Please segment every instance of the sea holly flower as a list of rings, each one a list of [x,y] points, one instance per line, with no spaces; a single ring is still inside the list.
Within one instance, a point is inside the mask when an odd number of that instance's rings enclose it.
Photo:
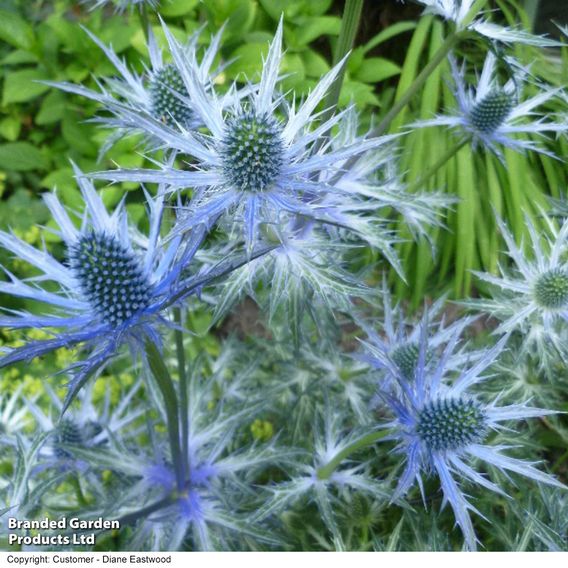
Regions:
[[[417,235],[426,235],[427,226],[440,225],[440,210],[449,205],[451,199],[435,193],[425,194],[406,192],[393,171],[393,143],[381,148],[367,152],[351,167],[347,166],[348,158],[337,163],[339,170],[325,169],[320,172],[319,182],[338,188],[339,192],[329,192],[318,199],[319,212],[317,220],[292,214],[282,214],[277,221],[261,229],[264,240],[278,244],[272,252],[233,273],[223,286],[223,295],[218,306],[218,315],[225,315],[228,309],[243,293],[247,293],[267,309],[271,323],[276,314],[283,314],[298,339],[302,316],[308,313],[321,330],[324,326],[325,313],[333,318],[333,311],[352,312],[351,297],[369,298],[370,290],[362,284],[358,276],[349,274],[344,267],[344,253],[366,243],[381,253],[403,278],[402,269],[394,247],[400,241],[388,218],[392,208],[400,213],[411,231]],[[354,109],[348,109],[341,118],[337,134],[324,144],[336,151],[365,142],[369,136],[358,136],[358,118]],[[229,223],[228,231],[234,227]]]
[[[359,318],[358,322],[369,338],[361,341],[367,353],[358,355],[359,359],[366,362],[373,368],[381,372],[383,380],[389,380],[396,376],[408,381],[413,381],[417,370],[420,354],[420,340],[424,329],[428,329],[428,351],[425,355],[425,366],[431,368],[436,365],[444,352],[448,353],[446,368],[456,370],[475,359],[480,353],[455,349],[465,329],[472,323],[473,318],[460,318],[446,326],[443,316],[437,321],[445,305],[446,297],[441,297],[428,308],[419,322],[412,322],[407,319],[401,306],[393,303],[386,281],[383,280],[382,292],[383,324],[380,334],[364,321]]]
[[[481,147],[494,153],[502,159],[501,145],[519,152],[533,151],[555,157],[554,153],[532,140],[516,138],[519,135],[536,135],[541,136],[546,133],[565,133],[568,129],[566,122],[557,123],[550,121],[545,113],[541,114],[534,110],[558,95],[561,90],[538,84],[540,93],[521,102],[521,84],[527,81],[528,73],[526,69],[519,70],[514,62],[510,62],[509,69],[514,70],[515,76],[501,86],[497,77],[496,57],[491,51],[486,58],[475,88],[468,88],[464,80],[465,72],[465,63],[460,68],[452,57],[451,62],[458,108],[456,113],[418,122],[413,125],[419,127],[442,125],[456,129],[464,140],[471,139],[474,147]]]
[[[97,373],[116,355],[123,344],[129,345],[133,354],[139,353],[147,340],[160,344],[159,325],[167,322],[164,316],[165,309],[198,290],[211,279],[204,273],[193,277],[182,275],[203,237],[203,231],[197,231],[184,245],[177,236],[164,245],[160,233],[164,202],[163,195],[147,199],[149,235],[142,239],[128,224],[124,200],[112,214],[108,212],[92,184],[76,171],[85,207],[80,228],[76,227],[55,194],[47,194],[44,199],[60,229],[58,233],[66,248],[66,260],[61,262],[46,250],[37,249],[10,233],[0,232],[0,245],[20,259],[29,263],[41,273],[38,277],[22,280],[4,268],[9,280],[0,283],[0,293],[35,301],[50,307],[50,313],[36,315],[22,310],[0,317],[0,327],[16,329],[40,328],[54,331],[51,339],[31,341],[19,347],[4,349],[0,361],[0,368],[22,361],[28,361],[60,348],[81,345],[87,349],[87,356],[74,363],[69,370],[73,373],[65,408],[92,374]],[[209,273],[213,278],[223,273],[224,267],[217,266]],[[49,281],[50,288],[41,285]]]
[[[103,154],[119,138],[128,134],[143,133],[148,134],[148,128],[144,127],[145,121],[161,123],[174,130],[186,129],[193,130],[201,126],[203,122],[193,110],[193,105],[176,64],[166,62],[153,34],[151,28],[148,32],[147,46],[150,62],[149,66],[142,75],[130,68],[113,50],[111,46],[107,46],[89,31],[84,30],[103,52],[116,69],[118,76],[97,80],[98,90],[93,90],[83,86],[70,83],[46,83],[67,92],[79,95],[98,102],[111,116],[99,116],[93,121],[116,130],[101,150]],[[193,34],[184,46],[180,47],[181,55],[194,71],[194,79],[200,82],[204,89],[209,89],[211,81],[215,79],[214,62],[219,50],[223,27],[215,35],[201,58],[198,58],[200,31]],[[156,144],[162,144],[155,140],[151,140]]]
[[[239,511],[238,504],[244,486],[238,477],[252,477],[252,471],[267,463],[267,452],[243,452],[225,457],[217,457],[225,450],[230,438],[228,436],[219,446],[210,448],[202,457],[202,462],[194,459],[186,485],[181,491],[177,488],[173,468],[162,461],[150,462],[151,458],[140,459],[136,466],[142,475],[140,483],[134,489],[138,493],[142,490],[145,500],[149,497],[155,500],[174,495],[162,508],[146,517],[137,528],[133,536],[134,541],[148,541],[153,550],[179,550],[184,540],[190,537],[193,549],[202,550],[228,549],[221,542],[231,538],[231,532],[235,535],[246,535],[262,542],[275,543],[275,539],[255,523],[251,523],[248,516]]]
[[[38,463],[34,468],[35,473],[53,468],[65,472],[88,472],[89,464],[80,458],[74,456],[75,449],[102,448],[106,446],[111,438],[125,440],[139,434],[139,429],[132,428],[134,423],[146,413],[145,406],[132,404],[139,391],[141,384],[139,380],[131,387],[122,391],[119,403],[111,404],[111,390],[109,381],[105,385],[105,396],[99,404],[94,403],[94,381],[87,385],[78,395],[78,404],[70,407],[65,416],[61,417],[65,404],[48,384],[44,384],[44,389],[49,397],[51,405],[48,412],[33,401],[26,401],[27,410],[34,417],[38,431],[48,435],[37,454]]]
[[[165,146],[193,159],[186,169],[177,169],[166,165],[156,170],[120,170],[90,174],[93,178],[115,181],[123,180],[165,183],[173,190],[196,188],[193,199],[178,222],[177,231],[182,232],[199,223],[214,224],[223,213],[230,212],[232,219],[241,224],[241,230],[249,247],[257,240],[260,225],[276,223],[284,213],[316,218],[325,217],[325,208],[320,202],[329,193],[347,194],[326,181],[319,181],[322,170],[337,171],[344,160],[385,144],[390,138],[367,139],[338,149],[316,146],[319,139],[340,121],[341,113],[323,121],[316,109],[335,80],[344,62],[340,63],[327,73],[301,104],[286,105],[284,98],[277,90],[282,52],[282,23],[280,23],[264,64],[260,84],[247,87],[245,97],[229,93],[226,105],[214,91],[207,91],[196,76],[196,70],[184,56],[182,48],[165,28],[174,61],[180,72],[196,114],[209,130],[208,136],[187,131],[175,132],[157,121],[145,123],[149,135],[162,141]]]
[[[538,231],[529,217],[525,216],[525,222],[530,238],[527,248],[531,251],[530,256],[525,253],[525,247],[516,243],[514,237],[504,223],[497,217],[498,226],[507,246],[507,253],[513,263],[512,267],[501,266],[499,276],[475,271],[477,278],[489,284],[493,292],[493,298],[468,300],[463,304],[491,315],[501,322],[494,333],[502,333],[517,331],[522,334],[524,348],[531,350],[536,347],[538,360],[544,363],[551,348],[558,353],[565,353],[564,342],[566,322],[568,318],[568,266],[566,260],[568,229],[568,221],[564,222],[560,229],[543,213],[542,218],[546,223],[544,231]]]
[[[490,40],[507,44],[518,43],[542,47],[556,47],[562,44],[546,37],[533,35],[525,30],[505,27],[490,22],[482,16],[481,6],[477,0],[417,0],[420,4],[425,5],[425,14],[434,14],[454,23],[458,31],[467,30],[478,34]]]
[[[383,401],[395,418],[384,426],[392,430],[388,438],[397,442],[396,452],[404,455],[406,464],[394,493],[394,498],[401,498],[417,481],[423,493],[422,474],[435,475],[439,478],[445,503],[449,503],[455,515],[456,521],[464,535],[467,548],[474,551],[477,541],[469,512],[477,512],[460,487],[456,477],[502,495],[507,495],[502,488],[476,471],[470,462],[479,459],[503,472],[514,472],[544,484],[565,488],[559,481],[536,468],[534,463],[509,456],[505,451],[511,447],[503,444],[490,445],[490,432],[509,429],[500,423],[548,415],[555,412],[522,404],[498,406],[496,401],[486,403],[469,391],[484,380],[483,372],[496,360],[508,338],[507,334],[494,346],[483,353],[473,365],[454,373],[448,368],[449,350],[446,351],[435,366],[426,365],[426,354],[429,350],[427,329],[423,327],[420,342],[420,354],[413,382],[409,381],[399,373],[395,376],[399,387],[382,392]],[[450,375],[457,375],[453,381]]]

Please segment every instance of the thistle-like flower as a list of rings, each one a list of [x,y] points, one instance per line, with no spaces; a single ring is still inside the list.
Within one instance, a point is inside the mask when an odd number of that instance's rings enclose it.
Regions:
[[[146,121],[163,123],[173,130],[186,129],[192,130],[202,125],[203,121],[194,111],[192,102],[182,79],[180,71],[174,62],[166,63],[162,52],[150,28],[147,47],[150,61],[150,67],[141,75],[132,69],[113,51],[112,47],[107,46],[89,31],[84,30],[103,52],[116,69],[118,76],[97,81],[99,89],[93,90],[83,86],[70,83],[47,82],[47,84],[73,94],[79,95],[100,103],[105,111],[109,112],[112,116],[99,116],[94,120],[102,125],[116,130],[101,150],[102,155],[120,137],[128,134],[141,133],[148,135],[148,129],[144,125]],[[206,90],[210,88],[210,82],[216,77],[212,69],[219,47],[223,31],[222,27],[212,39],[201,60],[198,59],[198,42],[200,35],[199,31],[192,35],[186,45],[180,48],[183,58],[193,67],[195,80],[199,81]],[[153,139],[159,146],[161,142]]]
[[[547,115],[538,113],[534,110],[559,94],[561,89],[555,89],[545,85],[538,84],[541,93],[521,102],[521,87],[529,75],[527,69],[519,69],[513,60],[508,65],[515,76],[501,86],[496,75],[496,57],[491,51],[486,57],[482,71],[475,88],[468,88],[464,80],[465,72],[465,63],[460,68],[455,60],[451,59],[453,77],[455,84],[455,94],[458,105],[457,113],[415,123],[418,127],[442,125],[451,127],[459,131],[463,139],[471,139],[474,146],[486,149],[502,158],[500,145],[520,152],[533,151],[555,157],[554,153],[532,140],[524,138],[519,140],[518,135],[536,135],[541,136],[546,133],[562,133],[568,131],[568,125],[565,121],[560,123],[549,121]]]
[[[475,272],[477,277],[491,286],[493,297],[489,299],[475,299],[464,302],[464,304],[489,314],[501,321],[494,333],[501,333],[519,331],[523,336],[524,347],[530,350],[535,348],[540,362],[546,361],[551,348],[555,349],[558,353],[566,353],[563,346],[568,316],[568,266],[566,257],[568,230],[567,220],[558,231],[553,221],[543,214],[547,231],[539,232],[528,216],[524,219],[530,237],[529,246],[517,245],[512,234],[501,220],[497,219],[498,226],[508,248],[507,253],[513,263],[512,267],[501,266],[499,276],[487,273]],[[524,249],[530,250],[530,256]]]
[[[438,15],[454,23],[458,31],[468,30],[482,35],[490,40],[507,44],[518,43],[542,47],[550,47],[562,45],[557,41],[541,36],[533,35],[525,30],[508,28],[493,23],[482,17],[481,7],[474,11],[475,0],[416,0],[426,6],[425,13]]]
[[[320,203],[327,194],[336,192],[348,196],[347,192],[319,178],[323,170],[338,173],[344,160],[385,144],[392,138],[364,139],[336,150],[326,146],[318,147],[318,140],[340,121],[342,113],[322,121],[316,109],[337,76],[344,62],[337,65],[327,74],[301,104],[288,106],[277,88],[282,52],[282,23],[280,23],[266,59],[259,84],[247,87],[246,96],[236,95],[234,86],[222,100],[214,91],[208,92],[198,77],[193,64],[184,57],[183,49],[165,28],[175,64],[180,72],[197,117],[205,124],[209,132],[207,136],[187,131],[177,132],[156,121],[143,123],[149,135],[160,140],[169,148],[193,158],[185,171],[166,166],[156,170],[122,170],[90,174],[95,178],[116,181],[123,180],[167,183],[172,190],[196,187],[196,193],[178,224],[177,231],[182,232],[198,223],[213,224],[224,212],[231,212],[231,219],[242,224],[242,232],[249,247],[256,241],[260,224],[277,223],[283,213],[326,219],[326,208]]]
[[[46,443],[42,445],[38,452],[38,463],[33,472],[54,468],[61,471],[78,472],[86,472],[89,468],[89,463],[74,456],[74,449],[101,448],[107,444],[110,438],[120,438],[126,441],[126,430],[147,411],[142,405],[133,405],[133,401],[139,390],[140,380],[130,388],[124,391],[118,403],[112,405],[110,383],[106,383],[105,396],[101,404],[95,404],[93,397],[93,382],[79,393],[78,398],[79,405],[71,407],[63,418],[61,416],[64,404],[59,397],[47,383],[44,388],[51,401],[50,411],[46,412],[37,404],[32,401],[27,401],[27,408],[34,418],[39,432],[47,434]],[[136,429],[128,433],[131,437],[138,433]]]
[[[402,497],[416,481],[423,492],[421,473],[434,474],[439,478],[444,496],[444,503],[449,503],[454,512],[456,521],[464,535],[467,548],[474,550],[477,542],[469,511],[477,512],[459,486],[455,476],[502,495],[506,495],[500,487],[476,471],[468,461],[477,458],[504,472],[511,471],[545,484],[565,488],[559,481],[536,468],[534,463],[511,457],[504,452],[511,446],[503,445],[490,445],[487,441],[492,431],[503,429],[502,422],[548,415],[555,412],[520,404],[497,407],[496,401],[485,403],[467,390],[485,380],[481,374],[496,360],[509,336],[504,336],[496,345],[489,349],[471,367],[458,371],[456,380],[451,380],[447,363],[451,356],[452,346],[447,347],[437,364],[433,367],[426,365],[426,354],[429,350],[427,329],[424,325],[421,335],[418,360],[414,381],[410,381],[399,372],[396,376],[398,387],[382,394],[384,402],[394,415],[394,420],[384,426],[393,430],[389,438],[398,442],[397,451],[405,455],[406,465],[394,494],[394,498]]]
[[[368,340],[360,342],[365,346],[367,353],[357,356],[373,368],[382,372],[382,380],[389,380],[397,375],[403,377],[408,381],[414,381],[420,354],[420,338],[424,327],[428,328],[428,351],[425,355],[425,366],[431,368],[437,364],[444,349],[449,347],[451,356],[446,363],[446,368],[455,370],[472,361],[480,354],[476,352],[468,352],[463,349],[454,350],[465,329],[474,320],[470,318],[461,318],[446,326],[443,318],[436,322],[444,307],[446,298],[442,297],[429,307],[418,324],[407,320],[401,306],[393,303],[386,280],[383,280],[382,298],[383,310],[383,318],[382,334],[378,333],[364,321],[358,322],[367,334]]]
[[[51,308],[51,312],[39,316],[21,310],[0,317],[0,327],[19,329],[39,328],[56,331],[51,339],[32,341],[20,347],[5,349],[0,361],[0,368],[24,360],[28,361],[60,348],[82,345],[88,349],[88,356],[72,365],[73,377],[64,409],[93,373],[100,372],[106,363],[117,354],[121,345],[127,343],[136,354],[147,340],[160,344],[157,325],[166,322],[162,314],[166,307],[195,291],[190,282],[180,277],[198,245],[190,240],[188,246],[180,246],[180,239],[174,238],[166,247],[162,244],[160,235],[164,196],[147,200],[150,227],[149,236],[133,235],[128,223],[123,201],[111,215],[92,185],[76,170],[85,206],[80,229],[76,227],[55,194],[46,195],[44,199],[60,229],[58,233],[66,247],[66,258],[63,263],[45,250],[39,250],[10,233],[0,232],[0,245],[38,270],[40,275],[24,281],[4,268],[9,281],[0,283],[0,292],[16,297],[39,302]],[[193,281],[202,285],[208,279],[201,276]],[[50,286],[41,286],[48,281]]]

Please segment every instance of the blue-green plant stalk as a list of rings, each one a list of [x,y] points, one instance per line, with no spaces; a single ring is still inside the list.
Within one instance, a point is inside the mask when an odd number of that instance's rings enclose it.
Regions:
[[[179,397],[181,416],[180,426],[181,428],[181,449],[183,458],[184,474],[184,478],[188,476],[190,471],[188,444],[189,437],[188,408],[188,379],[183,338],[182,323],[183,325],[181,310],[179,307],[173,308],[174,321],[176,326],[175,333],[176,354],[178,366],[179,384]]]
[[[138,12],[139,18],[146,42],[147,44],[149,40],[149,26],[150,26],[148,13],[147,10],[147,6],[144,2],[140,7],[140,9]]]
[[[437,68],[441,64],[445,61],[447,57],[457,44],[470,33],[466,31],[452,32],[446,39],[438,51],[418,75],[414,80],[410,87],[392,107],[377,126],[372,132],[372,136],[380,136],[387,132],[393,121],[398,115],[408,104],[422,87],[430,76]]]
[[[407,190],[411,193],[419,189],[423,188],[426,183],[464,147],[471,141],[471,137],[466,137],[458,143],[452,146],[431,166],[427,170],[420,178],[408,186]]]
[[[164,401],[167,419],[167,426],[177,486],[180,491],[184,486],[184,458],[181,447],[180,440],[179,402],[174,384],[169,372],[163,360],[162,355],[155,344],[151,340],[147,340],[145,347],[147,360],[152,374],[162,394]]]

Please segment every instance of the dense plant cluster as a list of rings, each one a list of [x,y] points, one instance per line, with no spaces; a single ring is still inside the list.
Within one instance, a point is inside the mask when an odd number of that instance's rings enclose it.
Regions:
[[[50,5],[39,0],[32,7],[13,1],[0,5],[0,36],[6,40],[3,106],[8,110],[0,125],[0,166],[8,172],[1,212],[0,415],[2,520],[68,516],[120,520],[121,531],[98,534],[98,550],[520,550],[566,550],[568,535],[566,392],[568,320],[568,223],[563,202],[568,94],[559,78],[566,66],[564,41],[531,34],[517,21],[518,7],[481,0],[420,0],[414,8],[393,2],[393,9],[414,14],[416,22],[398,19],[359,45],[363,0],[330,1],[166,0],[59,0]],[[405,60],[397,63],[374,54],[377,47],[412,31]],[[14,212],[17,205],[43,228],[23,229]],[[48,186],[40,204],[31,190]],[[429,46],[421,72],[417,53]],[[24,128],[26,113],[33,113],[33,124]],[[39,538],[34,547],[54,548]]]

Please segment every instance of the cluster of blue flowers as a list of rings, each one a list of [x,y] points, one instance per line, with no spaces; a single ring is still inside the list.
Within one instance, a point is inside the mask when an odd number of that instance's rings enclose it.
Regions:
[[[512,402],[480,390],[511,349],[541,364],[565,354],[568,312],[567,222],[543,236],[527,220],[531,252],[518,245],[503,222],[498,222],[513,264],[501,267],[499,275],[480,273],[477,277],[499,291],[489,299],[469,300],[467,306],[498,318],[493,347],[475,349],[462,339],[477,319],[471,315],[445,324],[445,297],[431,305],[414,325],[392,301],[386,279],[378,290],[364,273],[352,273],[348,258],[369,246],[404,279],[396,245],[403,240],[388,220],[393,210],[404,220],[408,234],[423,238],[432,226],[443,227],[443,213],[453,202],[442,194],[410,191],[395,167],[398,137],[371,130],[361,134],[356,109],[321,108],[346,63],[346,57],[334,66],[302,101],[280,90],[283,30],[282,20],[271,42],[259,81],[222,85],[222,28],[202,50],[202,29],[182,45],[163,23],[167,54],[148,29],[149,68],[139,75],[98,39],[88,34],[116,68],[117,76],[97,81],[97,90],[74,84],[55,84],[56,88],[97,101],[102,111],[95,121],[112,131],[103,152],[123,136],[142,136],[145,151],[156,168],[83,172],[74,167],[85,209],[78,214],[66,210],[55,192],[43,196],[66,252],[62,255],[34,247],[12,233],[0,231],[0,246],[35,268],[33,277],[22,279],[5,268],[0,293],[42,304],[37,313],[3,309],[0,328],[44,330],[45,337],[0,350],[0,368],[27,362],[61,349],[74,349],[73,363],[61,372],[68,377],[65,400],[46,384],[52,412],[17,394],[3,407],[1,441],[18,453],[19,475],[2,490],[10,516],[26,518],[49,488],[71,478],[79,508],[87,516],[106,514],[130,526],[128,548],[181,549],[287,548],[286,513],[315,503],[333,549],[349,548],[338,510],[365,495],[381,507],[410,508],[405,497],[416,483],[425,502],[438,492],[422,479],[436,477],[470,551],[479,544],[469,512],[478,512],[462,487],[465,482],[506,497],[499,473],[512,472],[564,491],[563,483],[515,454],[506,436],[515,421],[552,415],[554,411],[532,406],[525,398]],[[450,53],[457,110],[410,127],[447,126],[459,132],[457,142],[501,155],[501,148],[554,154],[532,135],[567,134],[567,119],[535,111],[564,92],[539,84],[540,94],[525,100],[520,86],[535,79],[509,55],[503,59],[512,76],[501,86],[495,53],[491,51],[473,88],[464,83],[467,65]],[[268,315],[268,336],[247,344],[228,338],[216,360],[205,353],[187,363],[187,314],[199,303],[211,306],[215,323],[227,317],[246,294]],[[552,41],[490,23],[471,0],[422,0],[428,11],[448,19],[457,37],[481,37],[486,42],[548,46]],[[144,234],[128,218],[125,200],[109,212],[93,180],[142,183],[148,221]],[[94,383],[125,350],[139,379],[112,402],[109,378],[102,406],[94,401]],[[356,325],[362,350],[342,355],[341,338],[347,323]],[[388,446],[403,465],[396,480],[381,473],[383,460],[391,460]],[[157,2],[119,1],[116,7],[156,8]],[[497,473],[495,482],[475,467],[480,460]],[[283,422],[281,436],[273,436],[271,422],[258,416]],[[32,440],[26,438],[29,414],[37,426]],[[253,443],[245,429],[253,421]]]

